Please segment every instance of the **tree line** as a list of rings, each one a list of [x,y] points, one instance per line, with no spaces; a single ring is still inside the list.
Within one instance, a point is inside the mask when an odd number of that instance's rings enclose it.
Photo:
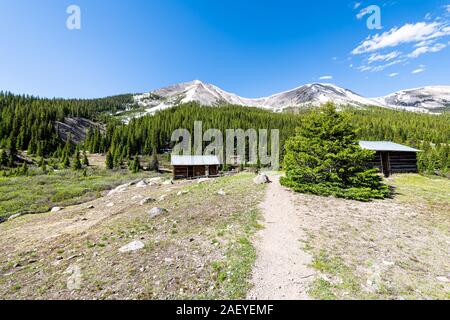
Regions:
[[[277,113],[255,108],[227,105],[219,107],[203,107],[196,103],[185,104],[132,120],[127,125],[114,117],[115,112],[134,107],[132,95],[125,95],[92,100],[62,99],[48,99],[0,92],[0,167],[13,167],[18,165],[15,161],[19,150],[39,158],[39,165],[48,166],[71,167],[78,157],[84,158],[83,151],[107,154],[107,168],[118,168],[127,165],[132,170],[137,170],[140,166],[135,155],[154,155],[164,153],[172,147],[171,136],[175,129],[185,128],[192,132],[195,121],[203,121],[203,131],[213,128],[223,131],[227,129],[280,129],[281,159],[284,155],[284,148],[286,140],[294,135],[297,128],[302,126],[303,120],[311,111],[305,111],[299,114],[287,113]],[[449,171],[450,114],[435,115],[421,114],[375,107],[364,109],[349,108],[344,109],[356,131],[358,139],[371,140],[387,140],[409,145],[424,151],[419,154],[419,167],[422,172],[445,173]],[[73,145],[69,140],[63,141],[56,130],[55,122],[62,121],[67,117],[81,117],[105,124],[105,131],[95,127],[88,131],[84,142],[77,146]]]

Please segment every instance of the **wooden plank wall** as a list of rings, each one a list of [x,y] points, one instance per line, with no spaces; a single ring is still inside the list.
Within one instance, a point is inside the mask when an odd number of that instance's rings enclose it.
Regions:
[[[417,154],[414,152],[389,152],[389,156],[391,171],[393,173],[418,173],[417,160]]]
[[[417,160],[417,154],[414,152],[388,152],[390,165],[390,170],[389,174],[398,173],[418,173]],[[375,168],[378,168],[383,174],[383,169],[381,152],[377,152],[373,161],[368,164]]]

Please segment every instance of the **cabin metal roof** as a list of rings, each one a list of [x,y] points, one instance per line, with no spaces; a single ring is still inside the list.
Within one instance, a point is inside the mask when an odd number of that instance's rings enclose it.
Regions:
[[[388,151],[407,152],[419,152],[421,151],[407,146],[391,142],[392,141],[360,141],[359,143],[361,147],[361,148],[369,150],[378,151]]]
[[[210,155],[206,156],[177,156],[173,155],[172,157],[171,155],[171,165],[174,166],[191,166],[212,165],[220,165],[219,157]]]

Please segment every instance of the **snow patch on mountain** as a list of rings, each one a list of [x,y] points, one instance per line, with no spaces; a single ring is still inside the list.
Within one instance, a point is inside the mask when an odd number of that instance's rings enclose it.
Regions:
[[[281,112],[288,108],[300,108],[306,106],[318,106],[328,102],[333,102],[337,105],[349,105],[358,107],[366,105],[376,105],[378,103],[370,99],[365,98],[349,90],[330,84],[322,84],[318,83],[305,85],[294,89],[267,97],[253,99],[241,97],[233,93],[226,92],[216,86],[196,80],[191,82],[178,84],[133,97],[139,106],[147,109],[148,113],[152,113],[169,108],[178,104],[190,102],[197,102],[202,105],[207,106],[216,106],[222,104],[229,104],[258,107],[278,112]]]
[[[134,96],[135,103],[145,110],[145,114],[151,114],[183,103],[196,102],[204,106],[217,106],[225,104],[229,104],[261,108],[281,113],[287,109],[294,109],[319,106],[328,102],[332,102],[338,106],[351,106],[355,107],[378,106],[405,110],[417,112],[438,113],[450,107],[450,86],[443,86],[427,87],[402,91],[383,97],[370,99],[362,96],[350,90],[328,83],[316,83],[304,85],[291,90],[265,97],[253,99],[241,97],[233,93],[227,92],[214,85],[195,80],[190,82],[177,84],[147,93]]]
[[[439,113],[445,110],[450,110],[450,86],[429,86],[420,88],[405,90],[397,92],[387,96],[373,99],[378,102],[392,108],[403,109],[409,111],[429,113]]]

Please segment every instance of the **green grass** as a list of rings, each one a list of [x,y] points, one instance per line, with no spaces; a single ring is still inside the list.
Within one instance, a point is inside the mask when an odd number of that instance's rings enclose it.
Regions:
[[[407,202],[413,201],[414,202],[426,202],[434,205],[439,204],[450,205],[450,179],[436,176],[426,176],[415,174],[407,174],[405,175],[398,175],[393,177],[390,183],[395,187],[396,196],[399,200]]]
[[[338,257],[332,257],[323,251],[322,251],[316,256],[315,256],[311,266],[319,272],[336,280],[336,284],[319,277],[314,280],[308,292],[314,298],[322,300],[334,300],[341,296],[342,291],[352,296],[358,296],[361,291],[360,282],[349,267],[344,264],[343,260]]]
[[[253,265],[256,259],[256,250],[251,242],[251,238],[260,227],[257,221],[260,213],[255,209],[242,214],[235,215],[237,223],[241,224],[243,227],[243,233],[240,238],[229,246],[226,253],[226,260],[222,266],[218,271],[218,281],[222,282],[224,291],[226,292],[226,297],[233,300],[240,299],[245,299],[248,291],[251,285],[249,281]]]
[[[102,192],[111,189],[120,184],[136,179],[149,176],[149,173],[142,172],[137,174],[133,174],[127,171],[111,171],[96,169],[88,170],[88,176],[84,178],[82,172],[76,172],[69,170],[65,170],[56,172],[46,175],[11,177],[0,177],[0,217],[6,218],[14,214],[23,212],[38,213],[49,211],[53,206],[67,206],[85,202],[100,197]]]

